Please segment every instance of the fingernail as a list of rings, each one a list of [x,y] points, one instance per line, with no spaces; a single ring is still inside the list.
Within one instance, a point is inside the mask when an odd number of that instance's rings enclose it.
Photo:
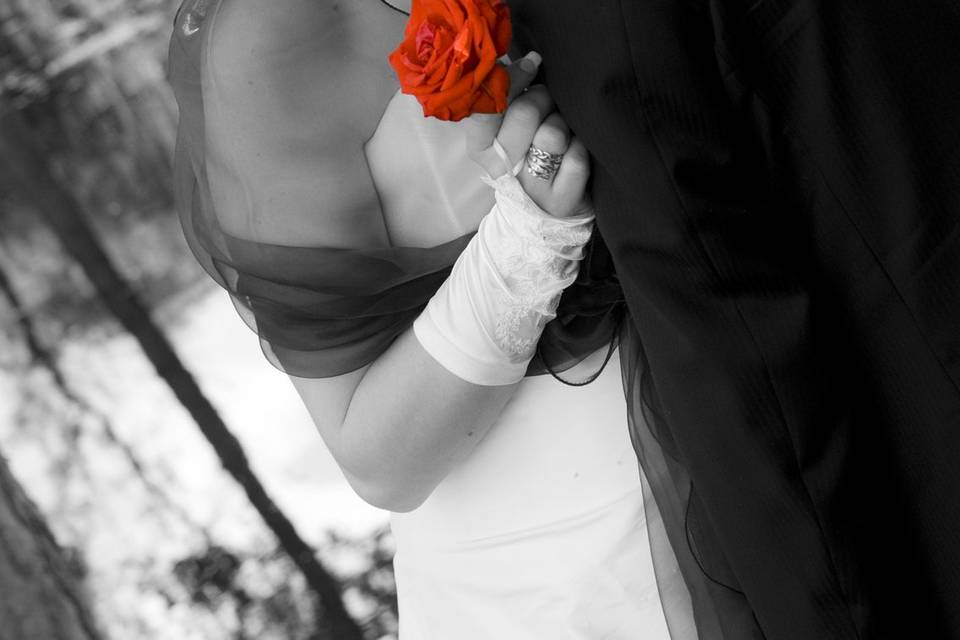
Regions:
[[[540,54],[536,52],[529,52],[520,60],[520,65],[523,70],[531,73],[537,70],[543,60]]]

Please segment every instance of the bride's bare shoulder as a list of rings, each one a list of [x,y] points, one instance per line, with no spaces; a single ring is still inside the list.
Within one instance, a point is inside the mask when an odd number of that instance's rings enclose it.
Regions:
[[[322,53],[325,48],[336,48],[350,39],[343,29],[351,19],[332,2],[300,0],[221,0],[208,21],[208,56],[217,64],[232,61],[242,62],[259,69],[273,63],[277,57],[289,57],[294,44],[301,52]]]
[[[215,11],[206,19],[207,37],[201,64],[207,141],[208,174],[222,226],[237,236],[281,244],[333,242],[346,246],[368,246],[383,235],[380,209],[363,154],[363,143],[372,135],[393,92],[386,58],[395,27],[367,9],[380,5],[346,0],[220,0]]]
[[[382,108],[392,91],[386,58],[398,34],[396,19],[389,15],[382,15],[379,5],[345,0],[222,0],[210,26],[206,58],[209,73],[213,74],[219,90],[238,93],[249,100],[251,93],[266,92],[277,103],[271,106],[291,109],[306,108],[315,113],[318,106],[350,105],[340,115],[353,118],[373,115],[365,113],[364,104]]]

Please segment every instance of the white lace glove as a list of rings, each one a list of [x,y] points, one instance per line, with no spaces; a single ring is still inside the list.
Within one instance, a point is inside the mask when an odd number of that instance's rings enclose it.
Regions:
[[[554,318],[562,291],[576,279],[584,247],[591,235],[594,215],[555,219],[544,211],[526,194],[515,175],[509,174],[495,180],[486,180],[496,191],[496,203],[481,223],[478,231],[456,262],[449,277],[430,301],[413,326],[416,337],[431,356],[454,375],[477,385],[493,386],[513,384],[523,378],[545,325]]]

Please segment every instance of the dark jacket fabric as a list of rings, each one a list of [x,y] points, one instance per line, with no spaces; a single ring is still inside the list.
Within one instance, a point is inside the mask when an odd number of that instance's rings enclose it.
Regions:
[[[704,630],[700,637],[792,639],[960,638],[960,3],[950,0],[511,0],[517,44],[544,54],[543,78],[568,122],[594,156],[593,195],[601,234],[610,249],[642,348],[669,450],[691,479],[685,535],[722,603],[715,633]]]

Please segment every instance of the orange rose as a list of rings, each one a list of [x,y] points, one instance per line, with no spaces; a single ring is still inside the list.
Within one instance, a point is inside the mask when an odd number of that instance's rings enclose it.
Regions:
[[[403,93],[415,96],[422,106],[425,116],[433,116],[442,120],[457,121],[474,113],[500,113],[506,110],[510,80],[506,69],[496,61],[507,52],[512,36],[509,8],[502,0],[413,0],[411,13],[403,40],[388,59],[398,76]]]

